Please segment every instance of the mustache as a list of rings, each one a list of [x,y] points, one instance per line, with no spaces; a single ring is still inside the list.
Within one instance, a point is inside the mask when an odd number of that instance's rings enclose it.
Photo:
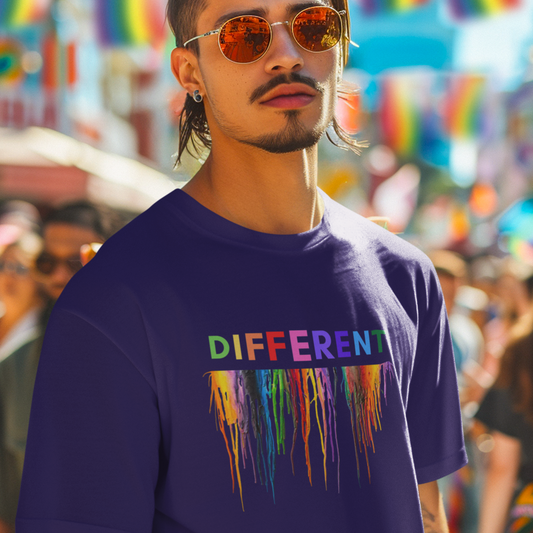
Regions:
[[[288,74],[282,74],[273,78],[263,85],[254,90],[250,97],[250,105],[256,101],[278,86],[278,85],[294,83],[299,83],[307,85],[316,91],[322,94],[324,93],[324,86],[312,78],[301,75],[297,73],[292,73]]]

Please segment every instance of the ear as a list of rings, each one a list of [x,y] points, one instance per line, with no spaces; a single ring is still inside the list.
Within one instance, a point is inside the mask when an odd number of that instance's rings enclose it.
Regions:
[[[175,48],[171,54],[171,69],[175,77],[182,87],[192,96],[195,90],[199,90],[202,95],[205,94],[205,90],[197,59],[194,53],[184,48]]]

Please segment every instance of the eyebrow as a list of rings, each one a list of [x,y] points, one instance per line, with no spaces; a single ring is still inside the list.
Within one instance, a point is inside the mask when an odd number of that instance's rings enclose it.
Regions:
[[[223,24],[229,20],[240,16],[247,15],[260,16],[258,17],[266,18],[267,10],[263,8],[258,8],[254,9],[240,10],[227,13],[218,18],[214,25],[214,29],[219,29]],[[294,4],[289,4],[286,11],[288,16],[294,14],[311,7],[320,7],[328,4],[318,0]]]

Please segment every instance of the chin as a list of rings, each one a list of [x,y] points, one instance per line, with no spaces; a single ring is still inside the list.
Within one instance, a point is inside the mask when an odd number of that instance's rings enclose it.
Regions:
[[[302,151],[316,146],[322,137],[325,131],[316,124],[312,127],[305,126],[300,119],[300,112],[291,110],[285,112],[288,121],[285,127],[280,131],[276,133],[266,134],[253,139],[243,140],[244,143],[274,154],[284,154]]]

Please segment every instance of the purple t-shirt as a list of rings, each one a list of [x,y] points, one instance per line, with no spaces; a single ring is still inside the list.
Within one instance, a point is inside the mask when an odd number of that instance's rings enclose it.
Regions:
[[[36,383],[16,533],[93,533],[336,532],[423,533],[417,486],[448,474],[466,464],[452,348],[441,290],[429,259],[412,245],[325,197],[324,220],[311,231],[296,235],[271,235],[248,230],[214,214],[178,189],[155,204],[109,240],[90,263],[73,278],[55,306],[47,331]]]

